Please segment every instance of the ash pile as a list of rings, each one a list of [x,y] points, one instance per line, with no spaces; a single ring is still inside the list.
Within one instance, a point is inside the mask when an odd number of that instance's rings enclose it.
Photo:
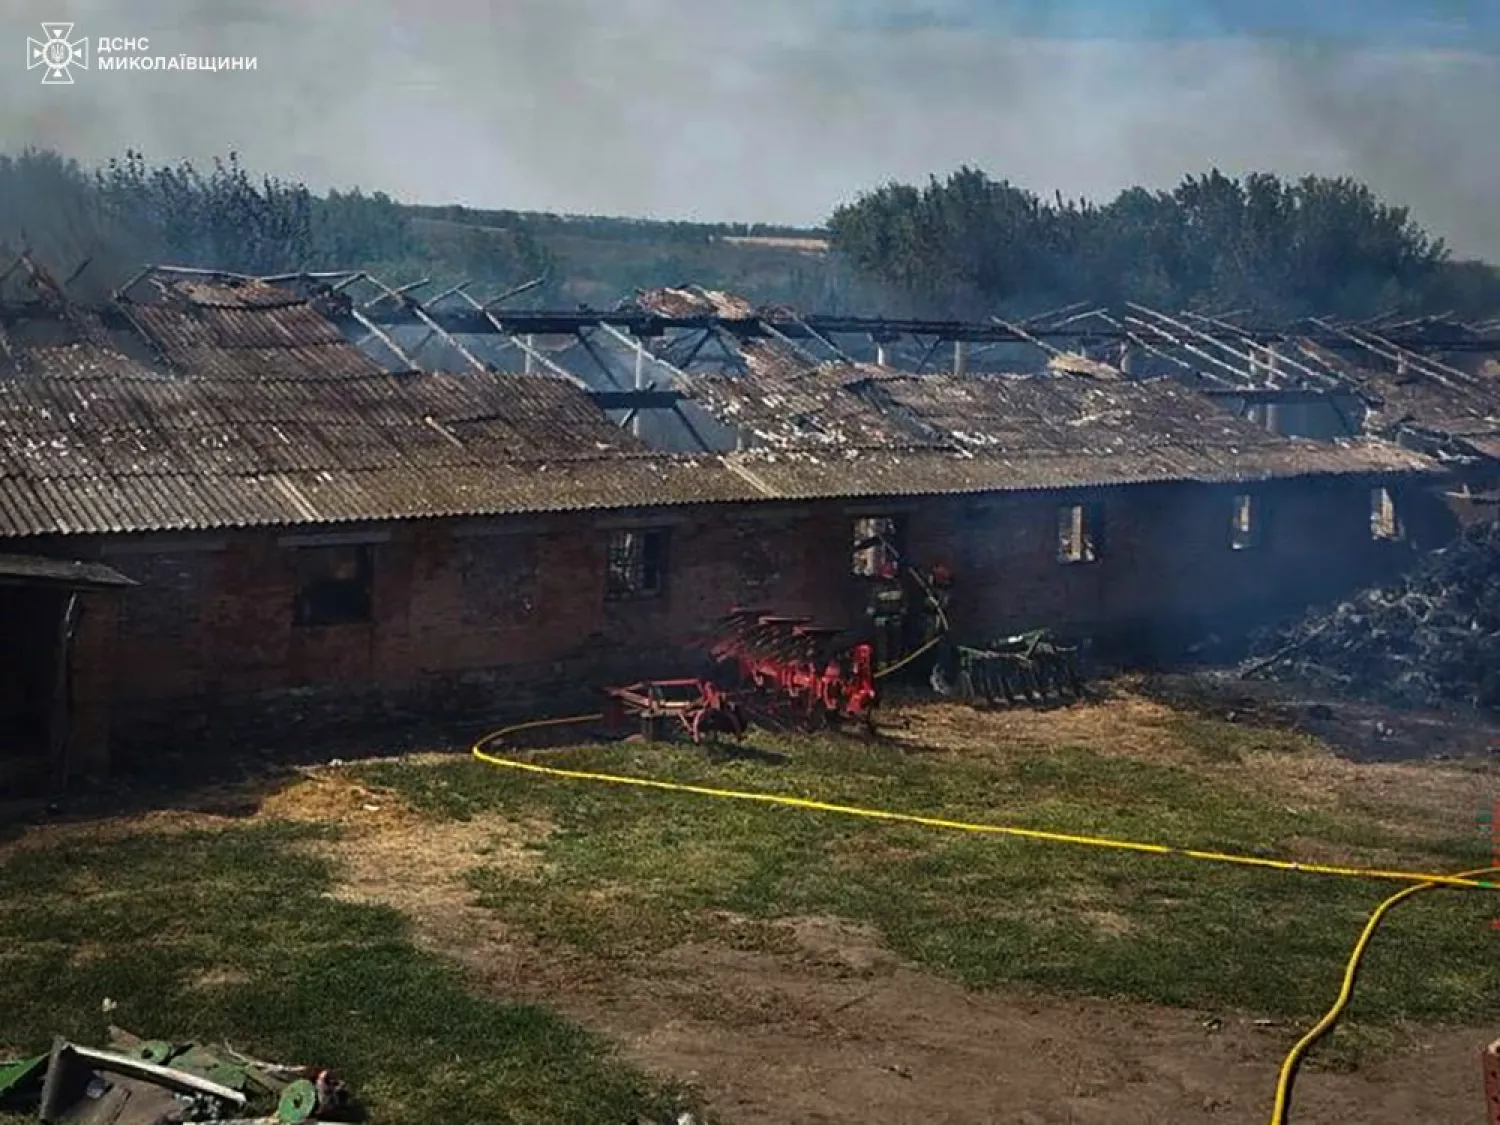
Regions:
[[[1471,527],[1449,546],[1427,557],[1398,583],[1369,589],[1330,610],[1317,611],[1288,626],[1261,633],[1253,641],[1252,658],[1239,669],[1242,676],[1294,681],[1394,705],[1436,708],[1455,703],[1500,711],[1500,522],[1488,521]]]

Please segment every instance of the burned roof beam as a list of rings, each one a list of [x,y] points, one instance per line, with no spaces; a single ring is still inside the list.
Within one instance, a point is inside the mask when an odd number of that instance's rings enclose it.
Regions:
[[[465,290],[460,290],[457,295],[469,303],[512,344],[531,360],[541,364],[555,375],[587,391],[593,390],[584,379],[567,370],[530,344],[501,327],[501,323],[487,307],[481,304]]]
[[[1338,327],[1325,321],[1314,318],[1314,323],[1336,333],[1372,354],[1395,364],[1398,372],[1404,368],[1413,367],[1422,374],[1451,389],[1463,392],[1471,390],[1478,384],[1472,378],[1445,365],[1434,365],[1423,361],[1424,357],[1394,345],[1387,338],[1365,331]],[[1444,370],[1454,372],[1467,387],[1457,384],[1443,374]],[[1435,366],[1442,370],[1433,370]]]
[[[1186,333],[1198,342],[1208,346],[1216,347],[1244,365],[1243,369],[1236,367],[1184,341],[1179,341],[1179,345],[1193,354],[1217,365],[1239,379],[1255,380],[1257,364],[1253,356],[1230,345],[1215,335],[1208,333],[1169,315],[1136,303],[1127,303],[1127,307],[1163,323],[1177,332]]]
[[[369,301],[360,306],[362,310],[367,311],[393,300],[399,304],[402,299],[430,284],[431,280],[425,278],[405,285],[394,287],[388,287],[379,282],[370,275],[366,275],[367,279],[384,291]]]
[[[600,351],[588,337],[586,329],[581,329],[576,336],[577,341],[609,383],[617,389],[625,389],[626,384],[620,379],[605,355]]]
[[[680,390],[651,388],[639,390],[627,389],[589,392],[590,399],[602,410],[646,410],[669,409],[677,405],[685,396]]]
[[[437,334],[465,360],[476,371],[488,373],[492,370],[490,366],[479,359],[455,337],[443,329],[426,311],[421,304],[406,291],[394,289],[372,275],[364,274],[362,279],[384,291],[391,300],[415,313],[421,321]],[[361,314],[356,308],[351,314],[359,318]],[[425,347],[431,335],[422,342]]]
[[[1178,359],[1180,365],[1196,374],[1225,386],[1242,387],[1246,385],[1248,373],[1237,369],[1192,344],[1179,339],[1158,325],[1137,317],[1125,316],[1122,323],[1151,333],[1173,347],[1192,355],[1213,367],[1219,367],[1231,373],[1229,378],[1201,366],[1197,366]]]
[[[1243,337],[1245,345],[1252,355],[1263,356],[1263,362],[1274,372],[1279,365],[1286,364],[1321,385],[1343,386],[1345,382],[1341,377],[1326,371],[1319,371],[1303,363],[1292,355],[1268,345],[1261,344],[1248,337]],[[1238,327],[1206,315],[1188,312],[1184,316],[1203,321],[1226,331],[1240,333]]]
[[[664,316],[637,310],[517,310],[496,312],[475,302],[476,307],[464,310],[428,310],[444,329],[456,335],[509,335],[572,336],[580,329],[606,324],[640,338],[662,337],[667,331],[718,328],[740,338],[764,337],[775,333],[796,341],[827,340],[843,336],[899,338],[938,336],[946,342],[960,341],[975,344],[1024,343],[1014,330],[994,323],[889,319],[815,315],[723,318],[711,314]],[[1119,331],[1082,332],[1065,324],[1027,328],[1028,335],[1038,338],[1076,341],[1080,345],[1118,343]],[[1414,346],[1462,351],[1500,351],[1500,339],[1491,337],[1413,340]],[[1235,340],[1247,338],[1263,344],[1289,342],[1297,333],[1288,330],[1245,327],[1232,333]],[[382,323],[393,326],[418,320],[410,309],[394,309],[382,313]],[[1333,331],[1323,328],[1324,344],[1333,341]]]

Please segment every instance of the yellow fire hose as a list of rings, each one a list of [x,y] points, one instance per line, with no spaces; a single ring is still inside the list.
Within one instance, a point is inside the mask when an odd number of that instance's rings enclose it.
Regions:
[[[603,720],[602,712],[519,723],[485,735],[472,747],[472,757],[486,764],[547,777],[689,794],[978,834],[995,835],[1307,874],[1401,882],[1411,884],[1383,901],[1370,916],[1347,961],[1340,991],[1331,1009],[1292,1047],[1280,1067],[1270,1125],[1286,1125],[1292,1088],[1299,1067],[1308,1050],[1333,1027],[1348,1006],[1362,959],[1377,927],[1391,909],[1416,894],[1439,887],[1500,889],[1500,885],[1479,877],[1500,873],[1497,867],[1452,874],[1431,873],[1300,862],[1010,826],[968,822],[821,801],[782,794],[743,791],[647,778],[558,768],[490,753],[512,735],[528,731]],[[876,673],[879,678],[893,673],[939,643],[941,633],[914,652]]]

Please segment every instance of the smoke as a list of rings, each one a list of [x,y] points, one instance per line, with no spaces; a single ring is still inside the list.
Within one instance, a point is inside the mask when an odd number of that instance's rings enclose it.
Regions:
[[[1085,0],[1050,5],[1048,22],[1024,22],[1016,4],[1009,25],[956,0],[915,4],[815,0],[702,3],[685,0],[493,0],[439,5],[403,0],[45,0],[0,0],[0,32],[16,63],[1,73],[9,146],[50,145],[89,162],[141,147],[153,161],[205,160],[235,147],[250,167],[324,188],[360,185],[412,200],[557,211],[796,223],[820,223],[835,204],[889,179],[918,180],[966,162],[1045,193],[1102,198],[1134,183],[1168,187],[1185,174],[1208,169],[1354,175],[1413,210],[1418,220],[1461,252],[1500,260],[1500,213],[1488,201],[1500,164],[1481,115],[1500,102],[1500,53],[1449,47],[1341,46],[1213,34],[1200,13],[1194,39],[1147,37],[1163,24],[1142,22],[1133,36],[1114,15],[1106,37],[1080,38]],[[44,86],[19,64],[24,41],[42,19],[74,21],[76,35],[149,36],[153,54],[256,55],[254,73],[81,73],[73,86]]]

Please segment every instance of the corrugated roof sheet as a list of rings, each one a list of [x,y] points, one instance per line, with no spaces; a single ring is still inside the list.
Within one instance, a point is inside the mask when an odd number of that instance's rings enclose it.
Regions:
[[[1302,475],[1420,472],[1433,469],[1432,461],[1393,444],[1373,441],[1332,444],[1282,437],[1226,412],[1205,397],[1166,379],[1149,382],[1102,381],[1078,376],[915,375],[865,364],[806,365],[779,344],[753,343],[743,348],[751,375],[689,375],[689,392],[710,414],[750,435],[756,448],[737,456],[737,464],[774,492],[805,496],[816,492],[878,494],[1077,487],[1151,481],[1231,481]]]
[[[723,291],[665,287],[639,291],[632,303],[645,311],[667,318],[686,318],[700,316],[716,316],[726,319],[750,319],[756,315],[755,307],[745,298]]]
[[[136,531],[467,515],[754,499],[759,491],[717,459],[657,454],[599,412],[580,390],[558,379],[513,375],[381,375],[361,380],[258,383],[204,379],[76,384],[37,379],[0,383],[0,535]]]
[[[231,287],[181,281],[164,286],[168,298],[160,303],[126,305],[127,313],[159,350],[173,368],[180,373],[225,380],[348,379],[374,375],[383,369],[345,336],[340,329],[306,301],[260,283]]]
[[[305,301],[268,285],[175,281],[162,285],[163,302],[123,304],[141,336],[170,361],[171,373],[155,372],[112,345],[99,319],[59,310],[55,325],[34,319],[6,338],[19,358],[13,378],[0,378],[0,536],[200,529],[760,500],[1063,488],[1156,481],[1236,481],[1311,474],[1421,472],[1432,462],[1378,441],[1330,445],[1282,438],[1223,412],[1207,399],[1173,383],[1104,382],[1081,377],[918,376],[871,365],[810,365],[795,351],[772,341],[745,344],[749,376],[691,376],[685,389],[717,418],[754,436],[759,448],[726,455],[672,455],[652,449],[606,417],[580,388],[551,377],[476,373],[387,374]],[[660,311],[693,307],[728,315],[739,306],[725,295],[674,290],[660,293]]]

